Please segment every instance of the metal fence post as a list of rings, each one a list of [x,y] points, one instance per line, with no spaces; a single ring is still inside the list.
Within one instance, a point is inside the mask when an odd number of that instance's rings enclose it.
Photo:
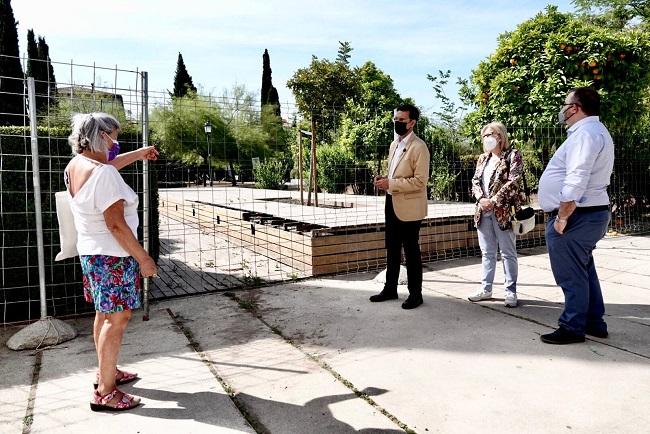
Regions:
[[[145,159],[143,162],[143,246],[148,254],[150,250],[149,241],[149,225],[150,203],[149,168],[149,162]],[[141,72],[142,82],[142,135],[143,147],[148,146],[149,142],[148,113],[148,74],[145,70]],[[149,321],[149,296],[150,278],[144,278],[143,299],[143,321]]]
[[[41,319],[47,317],[45,281],[45,269],[44,265],[45,261],[44,252],[43,229],[41,195],[40,175],[38,141],[35,82],[33,77],[27,77],[29,111],[31,143],[32,165],[33,184],[34,194],[34,202],[37,242],[37,251],[39,282],[40,308]]]
[[[7,342],[7,346],[13,350],[34,349],[58,344],[74,338],[77,334],[73,327],[59,320],[47,316],[45,276],[45,261],[43,231],[40,174],[37,123],[35,82],[33,77],[27,77],[27,84],[31,143],[32,165],[35,221],[36,225],[38,272],[39,279],[40,319],[14,334]]]

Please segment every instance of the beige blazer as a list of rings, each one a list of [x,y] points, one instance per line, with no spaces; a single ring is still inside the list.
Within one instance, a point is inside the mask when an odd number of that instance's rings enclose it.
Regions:
[[[430,154],[424,141],[413,133],[399,156],[394,154],[399,141],[394,141],[390,146],[388,162],[389,169],[393,158],[399,158],[394,174],[394,179],[389,179],[389,191],[392,195],[394,211],[397,217],[402,221],[415,221],[424,219],[427,214],[427,201],[426,188],[429,177],[430,159]]]

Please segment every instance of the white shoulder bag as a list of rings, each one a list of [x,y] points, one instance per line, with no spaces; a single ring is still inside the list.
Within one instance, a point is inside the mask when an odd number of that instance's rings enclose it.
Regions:
[[[74,222],[74,217],[71,210],[70,203],[71,196],[68,191],[55,192],[56,210],[59,227],[60,246],[61,250],[55,257],[55,261],[58,261],[73,257],[78,256],[77,245],[77,231]]]

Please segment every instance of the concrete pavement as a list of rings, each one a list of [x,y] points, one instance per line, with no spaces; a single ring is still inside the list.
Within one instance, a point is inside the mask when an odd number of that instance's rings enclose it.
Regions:
[[[610,337],[567,346],[551,346],[540,343],[539,335],[552,330],[562,309],[562,292],[555,286],[544,248],[520,251],[519,308],[505,309],[499,289],[495,287],[494,300],[473,304],[464,298],[477,287],[480,274],[480,258],[469,258],[427,265],[424,277],[424,305],[410,312],[400,309],[401,300],[369,304],[368,297],[380,289],[370,273],[314,279],[257,289],[176,299],[154,304],[149,323],[136,314],[126,333],[120,366],[140,373],[141,379],[123,389],[143,397],[144,406],[123,414],[92,413],[88,407],[95,367],[90,317],[70,321],[81,334],[77,339],[37,354],[0,349],[0,432],[85,432],[89,431],[215,433],[244,432],[296,433],[404,432],[595,433],[650,432],[650,260],[650,237],[614,237],[601,240],[595,255],[606,303]],[[16,330],[7,326],[1,333],[2,343]],[[400,287],[400,299],[405,298],[405,287]],[[500,269],[495,282],[503,280]]]

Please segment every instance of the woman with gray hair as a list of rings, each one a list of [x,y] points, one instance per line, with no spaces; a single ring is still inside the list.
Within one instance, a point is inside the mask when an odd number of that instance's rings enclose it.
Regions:
[[[156,275],[156,264],[139,243],[136,236],[139,223],[137,210],[139,197],[123,180],[118,170],[138,160],[156,160],[158,153],[153,145],[120,155],[117,139],[121,124],[112,116],[105,113],[75,114],[72,125],[73,130],[68,140],[75,155],[64,170],[64,178],[77,232],[77,249],[80,256],[83,278],[84,298],[94,304],[96,312],[93,333],[99,366],[96,387],[89,405],[93,411],[113,411],[128,410],[139,405],[140,399],[120,391],[117,386],[137,379],[137,374],[121,371],[116,366],[123,335],[131,315],[131,311],[140,307],[140,276],[151,277]]]
[[[492,122],[482,127],[481,134],[484,153],[479,156],[472,182],[472,193],[477,202],[474,219],[478,234],[479,245],[482,253],[482,276],[481,287],[467,298],[473,302],[491,299],[493,282],[496,269],[497,249],[501,251],[505,277],[505,285],[504,306],[509,307],[517,307],[516,285],[518,274],[518,266],[515,235],[512,229],[511,220],[512,209],[519,210],[522,202],[520,188],[524,167],[521,153],[510,147],[506,128],[501,122]]]

